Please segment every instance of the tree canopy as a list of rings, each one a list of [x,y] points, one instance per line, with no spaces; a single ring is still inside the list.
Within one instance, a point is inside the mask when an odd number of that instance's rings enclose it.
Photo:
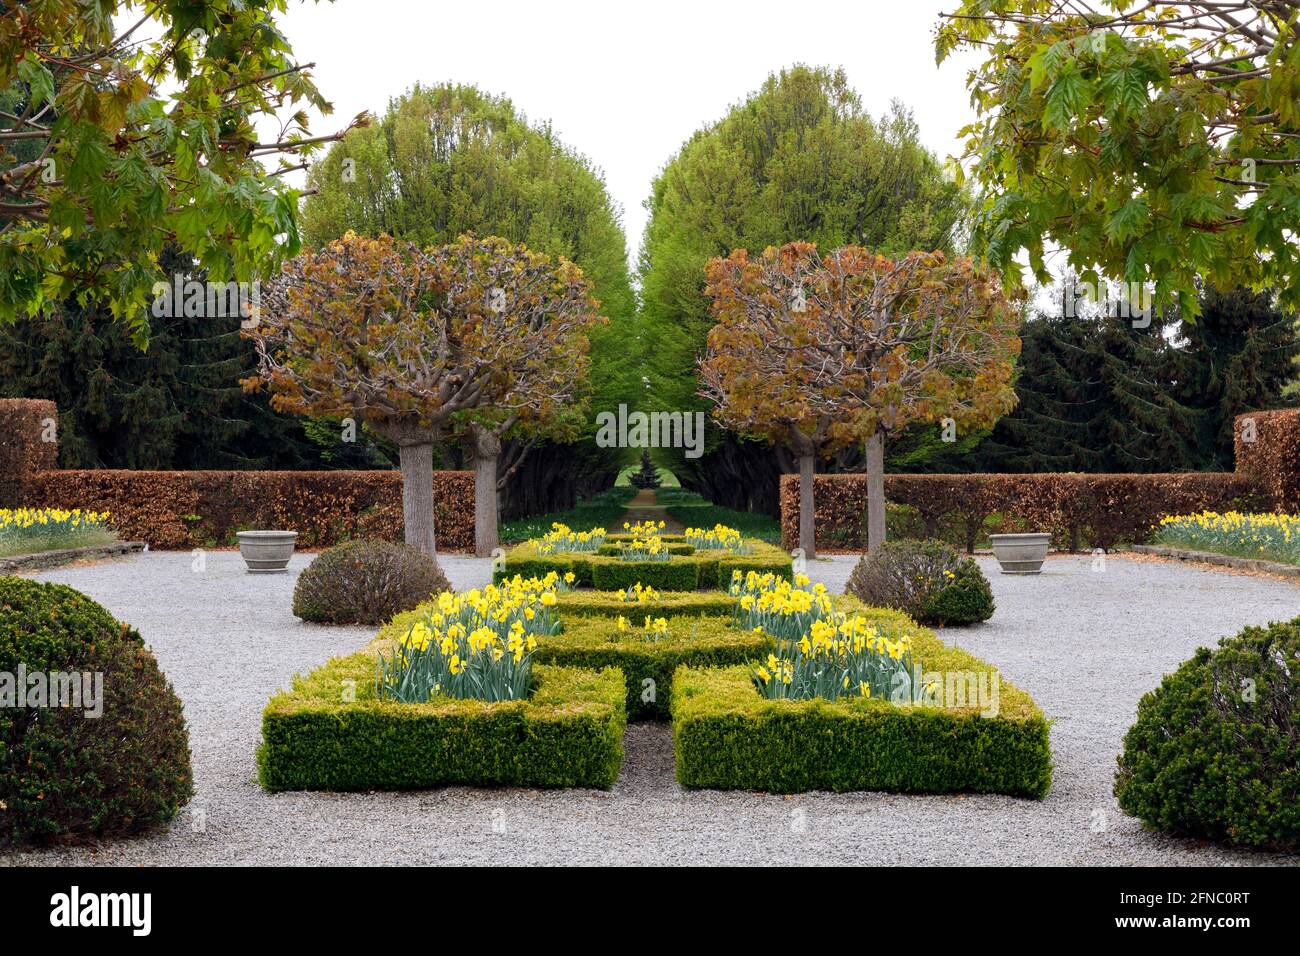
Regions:
[[[273,413],[265,396],[243,394],[238,381],[256,368],[256,348],[240,336],[241,315],[186,315],[184,309],[151,316],[150,345],[144,352],[132,342],[126,324],[113,321],[106,306],[92,302],[82,306],[69,299],[51,316],[21,317],[11,326],[0,326],[0,395],[54,400],[59,410],[59,462],[66,468],[189,469],[241,469],[345,467],[373,466],[372,450],[361,442],[342,443],[337,427],[321,431],[319,443],[298,419]],[[191,277],[192,262],[168,249],[160,260],[165,270]]]
[[[1188,319],[1198,313],[1198,278],[1220,288],[1274,288],[1287,311],[1300,306],[1300,256],[1295,231],[1300,215],[1300,48],[1297,38],[1300,0],[1152,3],[1118,0],[962,0],[937,31],[937,52],[940,62],[957,49],[976,48],[983,58],[968,80],[978,120],[966,129],[965,159],[984,194],[973,227],[974,247],[1013,280],[1022,270],[1016,259],[1024,254],[1040,283],[1051,282],[1045,254],[1054,245],[1068,250],[1068,265],[1096,289],[1106,279],[1152,285],[1156,306],[1177,305]]]
[[[650,402],[658,408],[685,411],[706,409],[692,371],[713,323],[704,289],[706,262],[740,248],[759,249],[802,240],[827,249],[848,244],[863,245],[888,256],[920,249],[951,251],[966,209],[967,198],[919,141],[916,123],[901,104],[879,119],[868,115],[841,70],[797,66],[774,75],[722,119],[695,133],[655,180],[647,205],[650,217],[640,257],[643,303],[639,333],[641,361],[650,383]],[[774,509],[776,480],[770,451],[710,429],[709,454],[695,461],[673,454],[672,469],[689,485],[723,503]],[[760,496],[752,501],[736,497],[751,492]]]
[[[914,422],[950,421],[954,426],[988,426],[1015,403],[1010,381],[1020,341],[1014,336],[1019,310],[1001,293],[1000,280],[968,259],[946,257],[941,253],[911,253],[895,261],[852,245],[821,255],[811,243],[789,243],[752,259],[744,249],[710,261],[707,272],[712,314],[717,318],[700,365],[703,395],[715,403],[715,417],[727,427],[788,445],[801,463],[800,547],[814,554],[812,480],[814,458],[837,448],[871,442],[882,451],[884,434]],[[874,503],[883,533],[883,454],[868,458],[869,471],[878,486]]]
[[[391,101],[382,118],[367,128],[353,130],[310,169],[302,214],[303,236],[308,245],[321,246],[349,231],[371,236],[386,234],[424,246],[453,243],[464,233],[501,237],[545,254],[565,257],[582,269],[611,324],[592,333],[592,383],[598,408],[614,407],[629,399],[637,377],[624,358],[635,307],[620,211],[608,195],[599,170],[560,141],[548,124],[531,125],[507,99],[491,96],[469,85],[417,86]]]
[[[333,136],[311,137],[303,110],[292,112],[272,138],[258,139],[255,122],[301,103],[327,113],[331,110],[310,79],[309,64],[298,64],[274,19],[286,9],[286,1],[196,3],[180,0],[155,2],[48,0],[10,8],[0,22],[0,321],[52,308],[69,297],[103,301],[142,346],[148,339],[147,299],[160,274],[159,258],[166,243],[191,256],[212,280],[250,282],[271,273],[282,257],[297,252],[296,193],[279,178],[280,171],[301,165],[302,157]]]
[[[968,470],[1022,472],[1035,471],[1136,472],[1233,469],[1235,419],[1239,413],[1282,406],[1284,390],[1300,347],[1294,331],[1294,317],[1278,311],[1270,294],[1241,289],[1226,291],[1206,289],[1200,297],[1201,312],[1195,323],[1181,322],[1176,309],[1155,313],[1149,326],[1135,329],[1130,322],[1089,309],[1085,314],[1038,314],[1024,321],[1020,333],[1023,345],[1016,391],[1019,404],[964,463]]]

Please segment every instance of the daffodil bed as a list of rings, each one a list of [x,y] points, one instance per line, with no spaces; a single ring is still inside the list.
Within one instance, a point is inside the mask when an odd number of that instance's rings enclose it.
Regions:
[[[272,697],[263,715],[263,740],[257,754],[260,781],[267,790],[388,790],[455,785],[507,785],[537,787],[582,787],[608,789],[618,777],[623,757],[622,737],[626,722],[624,678],[615,668],[598,671],[542,665],[532,668],[533,687],[527,699],[494,703],[442,697],[418,705],[376,698],[376,645],[365,651],[333,660],[305,677],[295,678],[292,689]]]
[[[506,551],[504,567],[493,573],[496,584],[514,577],[541,577],[552,571],[562,575],[568,572],[575,573],[575,586],[605,591],[623,590],[638,583],[665,591],[691,591],[715,589],[726,584],[736,570],[746,573],[751,570],[761,573],[771,572],[788,579],[791,575],[791,557],[777,546],[757,541],[750,542],[751,554],[737,555],[724,551],[697,551],[690,555],[671,554],[668,561],[626,561],[617,556],[583,552],[540,554],[536,543],[529,541]]]
[[[560,632],[540,637],[530,658],[538,663],[590,669],[614,667],[622,671],[626,681],[627,713],[630,719],[666,719],[668,715],[668,689],[673,674],[679,665],[712,666],[742,663],[765,656],[773,644],[770,636],[735,628],[728,617],[666,616],[659,611],[624,603],[621,616],[567,617]],[[396,616],[381,632],[376,647],[390,647],[419,622],[424,612],[424,607]],[[558,595],[560,603],[574,595],[570,593]],[[557,605],[564,617],[563,603]]]
[[[118,539],[108,523],[109,514],[78,509],[36,508],[0,509],[0,558],[59,550],[110,544]]]
[[[851,596],[832,598],[821,585],[756,572],[731,580],[727,615],[668,616],[661,595],[642,585],[617,596],[623,613],[565,617],[561,601],[574,594],[557,574],[456,594],[448,592],[388,623],[366,652],[332,661],[271,700],[264,715],[259,771],[266,789],[386,789],[455,783],[609,787],[617,777],[627,716],[673,719],[679,779],[685,786],[780,791],[870,789],[933,792],[964,790],[1043,796],[1051,782],[1046,720],[1026,694],[1002,682],[992,667],[946,644],[904,614],[865,607]],[[945,699],[945,681],[962,696]]]
[[[660,541],[663,548],[671,555],[689,556],[696,552],[695,546],[681,542],[667,542],[661,536]],[[596,553],[601,556],[611,556],[616,557],[622,554],[625,545],[635,539],[628,539],[615,542],[611,544],[604,544],[597,549]]]
[[[1167,516],[1162,519],[1154,540],[1166,545],[1233,556],[1268,560],[1300,565],[1300,516],[1274,513],[1248,513],[1232,512],[1220,513],[1207,511],[1196,515]]]
[[[758,692],[750,666],[707,668],[683,665],[674,673],[670,703],[678,781],[685,787],[780,792],[874,790],[898,792],[987,792],[1041,798],[1050,790],[1052,770],[1047,719],[1026,693],[999,679],[993,707],[985,700],[970,706],[895,703],[874,697],[846,696],[834,701],[769,699]],[[926,674],[957,678],[956,687],[969,675],[985,675],[985,687],[992,687],[994,667],[961,650],[950,646],[900,612],[855,608],[872,625],[911,637],[911,650]],[[852,599],[841,599],[836,605],[847,608]]]
[[[458,593],[447,591],[390,623],[364,653],[331,661],[270,701],[264,715],[259,768],[266,789],[386,789],[455,783],[606,787],[612,785],[621,763],[621,734],[626,721],[622,672],[536,666],[540,639],[550,639],[561,626],[555,614],[556,593],[564,584],[552,576]]]

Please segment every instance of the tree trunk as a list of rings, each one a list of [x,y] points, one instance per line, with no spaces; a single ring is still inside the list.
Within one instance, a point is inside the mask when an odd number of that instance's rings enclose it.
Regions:
[[[436,556],[432,477],[433,465],[433,443],[399,444],[400,466],[403,479],[403,508],[405,539],[406,543],[418,548],[431,556]]]
[[[403,497],[404,537],[408,544],[436,557],[435,527],[432,474],[434,446],[440,436],[437,428],[409,421],[380,420],[372,423],[375,430],[399,447],[399,462],[403,480]]]
[[[803,549],[806,559],[813,559],[816,555],[814,483],[815,455],[811,453],[799,455],[800,493],[799,522],[799,547]]]
[[[498,546],[498,490],[497,471],[501,448],[501,439],[490,430],[475,426],[472,433],[475,479],[475,554],[479,557],[488,557]]]
[[[868,553],[875,553],[886,540],[886,515],[884,481],[884,434],[878,429],[866,443],[867,492],[868,498],[867,509]]]

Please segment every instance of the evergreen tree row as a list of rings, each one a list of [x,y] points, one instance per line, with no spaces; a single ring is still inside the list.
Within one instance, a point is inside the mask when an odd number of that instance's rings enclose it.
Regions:
[[[1177,313],[1153,318],[1148,327],[1136,329],[1131,319],[1100,316],[1035,315],[1023,324],[1017,406],[970,455],[963,470],[1019,472],[1067,471],[1136,472],[1233,469],[1233,420],[1239,413],[1284,405],[1283,390],[1293,375],[1298,346],[1294,318],[1275,309],[1272,295],[1242,289],[1225,292],[1207,290],[1202,297],[1202,314],[1194,323],[1182,322]]]

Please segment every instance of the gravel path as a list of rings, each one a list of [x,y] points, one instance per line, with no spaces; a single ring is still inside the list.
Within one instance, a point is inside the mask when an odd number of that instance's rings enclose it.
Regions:
[[[1118,811],[1109,792],[1116,756],[1140,696],[1195,649],[1243,626],[1300,615],[1300,585],[1112,556],[1098,573],[1089,557],[1054,557],[1039,577],[1001,576],[990,558],[980,559],[994,586],[999,611],[984,625],[944,635],[999,666],[1007,677],[1033,694],[1051,718],[1056,768],[1053,792],[1042,802],[994,796],[901,796],[875,793],[780,795],[682,791],[674,781],[670,731],[665,725],[635,724],[628,729],[623,773],[613,792],[447,789],[404,793],[266,795],[256,784],[253,755],[268,694],[331,655],[358,649],[371,637],[372,628],[326,628],[300,623],[288,611],[294,576],[245,575],[237,553],[209,553],[205,571],[193,572],[189,554],[157,553],[35,575],[81,588],[142,631],[183,700],[190,725],[198,795],[167,832],[97,848],[0,855],[0,864],[430,864],[439,863],[1024,864],[1299,864],[1300,858],[1240,852],[1149,834]],[[448,555],[441,560],[454,585],[464,588],[487,580],[487,561]],[[809,563],[810,576],[840,589],[855,559],[837,556]],[[299,555],[291,568],[296,575],[309,559]]]

